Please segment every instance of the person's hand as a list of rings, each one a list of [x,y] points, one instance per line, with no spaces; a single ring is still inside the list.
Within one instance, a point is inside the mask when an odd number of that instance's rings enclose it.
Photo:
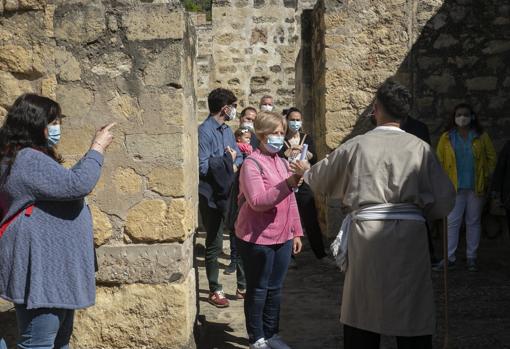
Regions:
[[[292,150],[300,152],[302,151],[303,147],[302,145],[295,145],[291,147]]]
[[[300,176],[303,176],[306,171],[310,169],[310,165],[308,161],[306,160],[298,160],[291,163],[290,164],[290,169],[296,174]]]
[[[294,237],[293,240],[293,254],[296,255],[300,253],[302,249],[302,245],[301,238],[299,237]]]
[[[116,125],[116,123],[114,122],[102,127],[97,131],[92,143],[91,148],[92,149],[104,154],[105,151],[112,142],[113,140],[113,135],[110,131],[112,127]]]
[[[298,187],[299,183],[301,179],[301,176],[295,175],[297,174],[293,174],[287,178],[286,181],[289,188],[294,188]]]
[[[225,152],[229,154],[232,158],[233,161],[235,161],[237,154],[237,152],[229,146],[228,145],[225,149]]]

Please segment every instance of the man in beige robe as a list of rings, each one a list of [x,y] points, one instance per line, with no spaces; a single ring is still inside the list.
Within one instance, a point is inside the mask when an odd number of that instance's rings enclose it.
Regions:
[[[344,325],[345,348],[367,349],[379,347],[380,334],[397,336],[398,349],[408,348],[413,349],[432,348],[432,335],[435,331],[435,314],[425,219],[438,219],[447,216],[453,207],[455,199],[455,191],[450,181],[442,169],[429,145],[418,138],[401,130],[398,122],[410,112],[410,96],[406,89],[389,79],[378,89],[373,115],[378,126],[372,131],[349,140],[305,173],[304,178],[314,192],[333,198],[340,199],[344,213],[356,213],[359,209],[372,207],[379,204],[386,206],[405,204],[416,209],[421,220],[384,218],[380,220],[353,220],[349,230],[346,270],[341,311],[341,320]]]

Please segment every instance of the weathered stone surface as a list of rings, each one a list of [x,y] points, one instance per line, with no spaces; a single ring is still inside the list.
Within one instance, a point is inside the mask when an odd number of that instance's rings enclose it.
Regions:
[[[182,349],[195,348],[193,337],[193,325],[196,313],[196,300],[194,271],[192,269],[179,283],[153,285],[139,284],[124,285],[119,287],[98,287],[95,306],[83,311],[79,311],[76,315],[73,337],[73,347],[79,349],[91,348],[100,349],[138,349],[143,348],[160,349],[169,348]]]
[[[45,68],[41,63],[42,59],[34,52],[18,45],[6,44],[8,45],[0,45],[0,69],[6,71],[31,75],[40,76],[44,74]]]
[[[114,116],[121,119],[125,119],[133,121],[139,121],[141,117],[141,111],[139,107],[136,99],[128,95],[123,94],[121,95],[117,94],[114,98],[107,102]]]
[[[177,243],[149,245],[103,246],[97,250],[99,269],[96,278],[98,283],[103,284],[130,284],[134,283],[155,284],[179,281],[186,275],[187,275],[193,266],[193,240],[191,236],[183,243]]]
[[[59,78],[64,81],[76,81],[81,79],[81,70],[80,65],[77,59],[71,53],[67,51],[62,46],[55,51],[55,58],[56,66]]]
[[[466,85],[470,90],[487,91],[491,91],[496,89],[498,78],[496,77],[477,77],[470,79],[466,80]]]
[[[91,109],[94,99],[93,93],[89,90],[78,85],[65,84],[67,85],[58,85],[56,93],[57,95],[57,100],[60,104],[62,108],[62,112],[66,115],[73,117],[77,117],[82,118],[87,116]]]
[[[132,168],[123,168],[121,167],[116,169],[113,175],[113,179],[115,186],[116,190],[120,193],[125,194],[133,194],[141,192],[143,188],[143,181],[142,177],[135,172]]]
[[[185,195],[185,173],[183,169],[171,169],[163,167],[155,167],[148,175],[148,185],[149,189],[160,194],[164,196],[180,197]]]
[[[105,19],[105,8],[101,1],[97,0],[93,0],[82,3],[61,5],[56,9],[54,17],[55,21],[55,35],[58,40],[68,41],[74,43],[88,43],[97,40],[103,33],[106,28]]]
[[[184,24],[183,13],[174,9],[164,4],[152,5],[141,6],[132,9],[127,13],[122,16],[122,26],[126,28],[126,35],[129,40],[138,41],[160,39],[182,39],[184,31]]]
[[[181,142],[182,134],[178,133],[174,133],[172,134],[132,134],[126,135],[125,141],[128,152],[134,159],[147,161],[162,160],[170,161],[171,163],[178,164],[182,162],[184,149],[180,146]]]
[[[96,247],[100,246],[104,244],[111,238],[112,234],[112,225],[107,215],[103,212],[95,205],[89,205],[93,219],[94,235],[94,243]]]
[[[41,94],[50,98],[55,99],[56,99],[56,95],[57,81],[56,76],[52,75],[49,76],[41,80]]]
[[[182,46],[179,44],[171,44],[154,57],[151,58],[147,66],[144,70],[144,80],[147,86],[165,86],[169,85],[178,86],[182,85],[181,79],[182,61]]]
[[[0,71],[0,106],[3,106],[5,108],[10,107],[17,97],[24,93],[35,92],[34,88],[30,82],[26,80],[18,80],[12,75],[8,73]]]
[[[59,151],[62,151],[65,155],[72,156],[83,156],[87,152],[91,145],[93,138],[95,134],[95,130],[92,126],[88,126],[80,128],[70,128],[65,126],[66,121],[64,121],[64,124],[61,138],[61,142],[59,146]],[[62,113],[73,116],[73,114],[67,114],[67,112],[64,108]]]
[[[129,210],[126,220],[126,232],[130,238],[136,241],[148,242],[157,241],[183,241],[192,231],[195,227],[195,216],[193,204],[190,200],[182,199],[172,199],[168,205],[162,200],[145,200],[135,206]]]

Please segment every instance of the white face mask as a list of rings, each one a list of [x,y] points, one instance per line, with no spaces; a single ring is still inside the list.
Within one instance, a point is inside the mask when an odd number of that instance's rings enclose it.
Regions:
[[[262,104],[260,108],[261,110],[262,111],[271,112],[273,110],[273,106],[272,105],[264,104],[263,105]]]
[[[225,119],[227,121],[231,121],[235,120],[237,113],[236,108],[232,106],[229,108],[230,110],[228,114],[226,114]]]
[[[455,121],[456,125],[460,127],[464,127],[468,126],[471,122],[471,118],[470,117],[461,115],[462,116],[457,116],[455,117]]]
[[[241,125],[241,127],[246,128],[252,131],[253,129],[254,131],[254,126],[253,122],[243,122]]]
[[[58,144],[60,140],[61,134],[61,132],[60,125],[48,125],[47,127],[48,133],[48,137],[47,141],[49,146],[54,146]]]

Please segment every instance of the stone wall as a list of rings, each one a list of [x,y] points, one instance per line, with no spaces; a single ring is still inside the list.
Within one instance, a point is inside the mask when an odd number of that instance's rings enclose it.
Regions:
[[[199,71],[197,96],[198,104],[198,116],[200,120],[207,116],[207,94],[213,88],[222,87],[231,89],[239,99],[240,109],[249,106],[257,107],[261,97],[266,94],[273,95],[278,112],[295,104],[295,64],[301,45],[301,10],[313,7],[315,0],[302,1],[292,0],[214,0],[212,8],[212,22],[199,27],[199,42],[203,40],[204,45],[199,45],[198,56]]]
[[[101,179],[88,200],[93,214],[99,267],[97,275],[97,305],[77,313],[73,341],[76,348],[194,348],[193,329],[196,312],[196,285],[193,264],[193,235],[196,227],[197,197],[197,145],[194,85],[195,78],[196,33],[188,15],[183,11],[178,1],[158,1],[154,4],[143,1],[124,1],[76,0],[48,3],[44,0],[0,1],[0,113],[4,113],[18,94],[30,91],[56,98],[67,116],[64,120],[62,142],[58,149],[65,155],[66,165],[71,165],[85,153],[97,128],[115,120],[114,142],[108,150]]]
[[[413,114],[429,126],[434,144],[437,140],[446,118],[454,105],[462,101],[468,101],[474,105],[482,121],[498,148],[510,131],[510,115],[507,111],[510,106],[509,66],[505,62],[510,62],[510,5],[494,0],[478,2],[459,0],[376,0],[345,1],[321,0],[314,9],[312,47],[314,133],[320,158],[324,156],[347,139],[369,129],[369,123],[364,116],[370,111],[376,88],[388,77],[394,76],[413,92]],[[339,203],[330,200],[321,208],[329,236],[337,233],[340,224]]]

